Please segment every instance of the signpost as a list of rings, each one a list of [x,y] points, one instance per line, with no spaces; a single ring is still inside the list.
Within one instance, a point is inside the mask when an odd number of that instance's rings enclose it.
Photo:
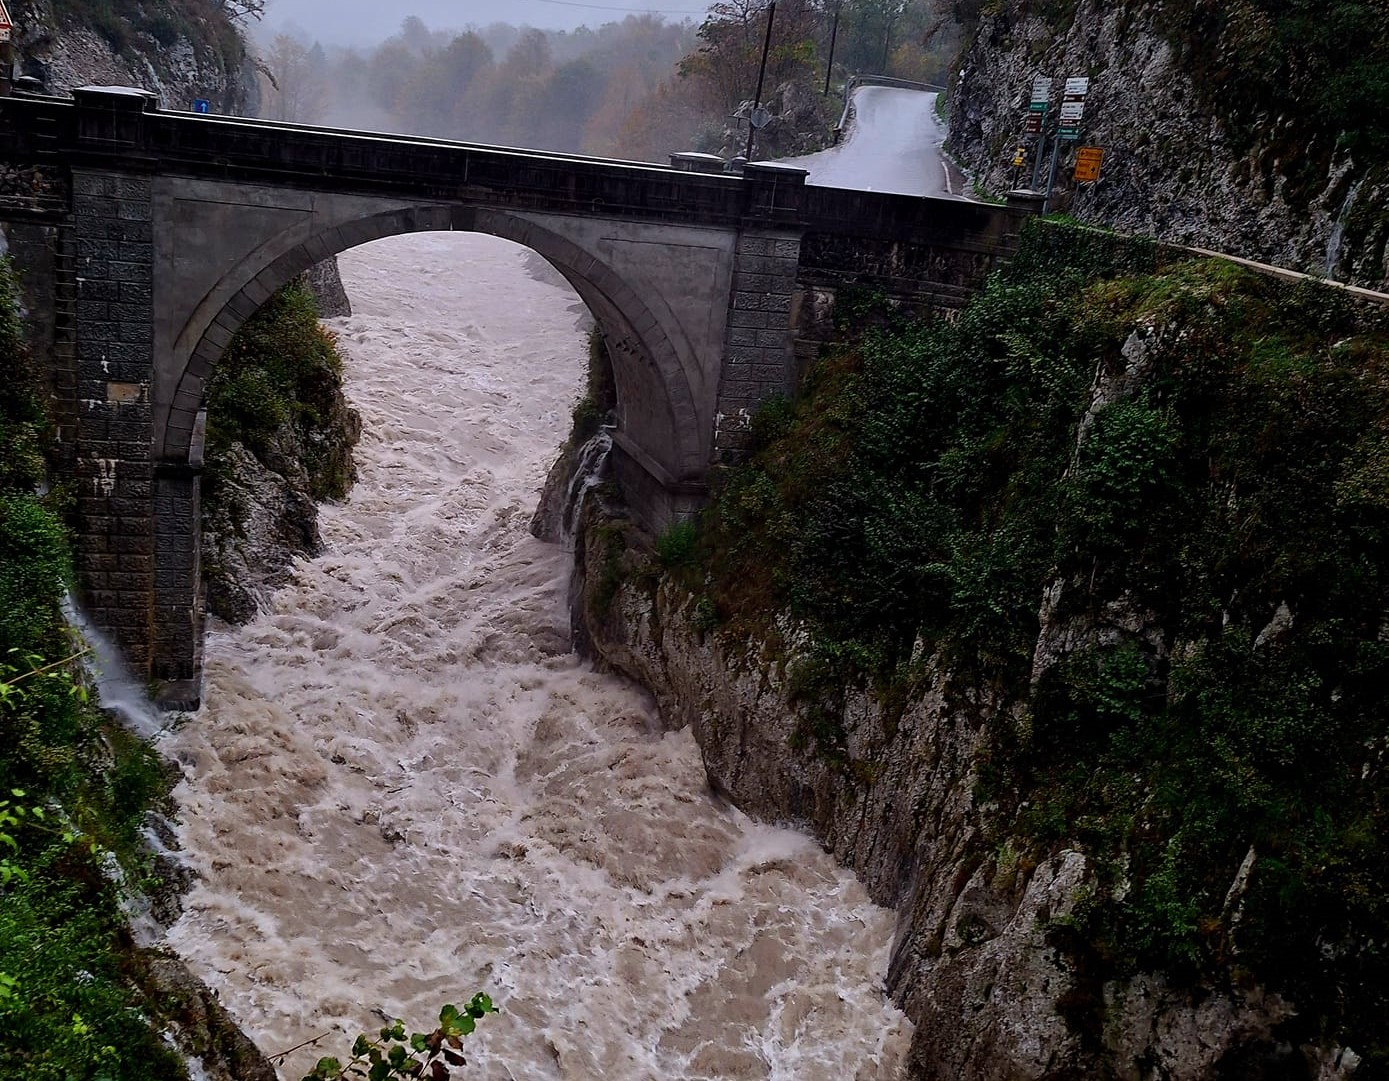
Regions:
[[[1067,78],[1060,116],[1060,126],[1058,130],[1058,137],[1067,140],[1078,140],[1080,124],[1084,114],[1085,102],[1088,93],[1090,80],[1085,77]]]
[[[1039,182],[1043,128],[1050,103],[1051,87],[1051,78],[1047,76],[1037,76],[1034,80],[1029,107],[1024,130],[1026,135],[1037,135],[1037,145],[1034,161],[1031,188],[1035,191]]]
[[[1077,157],[1074,174],[1074,179],[1078,182],[1094,182],[1099,180],[1104,153],[1104,149],[1097,147],[1082,147],[1077,150]]]
[[[209,99],[197,98],[193,102],[193,112],[201,114],[210,114],[210,103]]]
[[[1071,77],[1066,80],[1056,136],[1053,143],[1049,174],[1043,206],[1043,214],[1049,209],[1051,193],[1055,185],[1060,143],[1064,141],[1074,141],[1080,138],[1080,129],[1090,85],[1089,77]]]

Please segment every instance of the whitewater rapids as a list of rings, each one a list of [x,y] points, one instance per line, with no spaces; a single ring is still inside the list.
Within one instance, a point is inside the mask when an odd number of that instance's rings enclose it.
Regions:
[[[344,352],[349,396],[364,418],[359,481],[346,503],[322,509],[326,555],[303,563],[269,610],[244,628],[217,627],[208,639],[205,706],[168,740],[186,775],[178,790],[183,845],[202,877],[168,938],[268,1054],[328,1031],[331,1037],[288,1058],[281,1076],[293,1079],[387,1015],[426,1030],[442,1005],[488,990],[504,1011],[481,1022],[459,1076],[494,1081],[761,1078],[809,1081],[900,1078],[911,1026],[881,992],[894,919],[807,837],[754,822],[710,796],[690,733],[664,732],[644,695],[569,653],[566,596],[569,555],[526,531],[542,478],[565,434],[586,361],[582,308],[572,290],[526,271],[534,256],[507,242],[468,234],[425,234],[376,242],[341,257],[354,315],[331,322]]]

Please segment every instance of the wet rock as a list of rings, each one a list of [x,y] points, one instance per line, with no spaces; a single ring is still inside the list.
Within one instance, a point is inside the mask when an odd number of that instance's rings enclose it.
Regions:
[[[296,558],[313,556],[321,549],[317,506],[310,494],[303,463],[295,454],[282,452],[274,457],[282,472],[265,464],[238,442],[221,452],[216,468],[216,492],[204,524],[204,567],[209,612],[230,622],[245,622],[253,617],[274,589],[288,582]]]
[[[350,302],[341,278],[336,255],[311,267],[304,275],[305,283],[315,300],[321,318],[347,317],[352,314]]]
[[[270,1062],[240,1029],[217,999],[215,992],[190,972],[182,960],[166,950],[150,949],[138,953],[138,979],[147,1001],[154,1005],[159,1020],[182,1053],[200,1061],[207,1081],[277,1081],[277,1075]]]

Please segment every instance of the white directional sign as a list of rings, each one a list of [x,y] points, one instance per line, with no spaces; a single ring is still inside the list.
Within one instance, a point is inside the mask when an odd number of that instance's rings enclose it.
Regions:
[[[1065,97],[1083,97],[1088,94],[1089,84],[1090,80],[1086,77],[1073,77],[1067,79],[1065,86]]]
[[[1060,114],[1060,119],[1063,123],[1067,121],[1078,121],[1083,118],[1084,110],[1084,101],[1067,101],[1062,104]]]
[[[1039,76],[1034,81],[1031,98],[1032,107],[1048,105],[1050,99],[1051,81],[1049,77]]]

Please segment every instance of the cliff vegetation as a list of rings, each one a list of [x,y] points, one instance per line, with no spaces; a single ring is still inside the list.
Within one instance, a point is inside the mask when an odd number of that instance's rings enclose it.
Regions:
[[[305,283],[297,280],[279,291],[243,325],[225,351],[208,387],[207,469],[204,478],[205,565],[210,610],[235,622],[249,619],[267,591],[287,580],[293,558],[318,552],[317,502],[345,497],[356,477],[352,451],[360,435],[360,420],[343,395],[342,361],[332,334],[320,325],[316,301]]]
[[[1115,1046],[1148,1037],[1114,1031],[1115,987],[1149,972],[1190,996],[1272,994],[1292,1008],[1272,1011],[1277,1041],[1290,1048],[1349,1046],[1362,1058],[1356,1077],[1389,1077],[1389,906],[1381,885],[1389,874],[1389,643],[1389,317],[1323,285],[1295,286],[1091,231],[1035,224],[1013,263],[954,322],[905,322],[869,295],[840,312],[858,340],[818,363],[799,402],[765,407],[755,420],[756,454],[725,478],[699,529],[678,528],[657,542],[651,570],[636,572],[610,553],[604,566],[683,583],[683,619],[730,657],[783,670],[788,703],[799,720],[785,757],[812,754],[862,808],[887,770],[905,799],[926,783],[915,766],[877,757],[905,716],[957,714],[979,736],[967,768],[978,829],[917,836],[919,851],[972,848],[957,888],[982,858],[1013,882],[1071,851],[1085,855],[1086,881],[1044,930],[1072,977],[1052,1003],[1097,1076],[1149,1077],[1116,1058]],[[865,696],[885,728],[866,743],[860,731]],[[1222,1068],[1254,1070],[1254,1052],[1236,1047]],[[617,582],[598,582],[590,598],[610,604]],[[964,951],[992,937],[990,915]],[[982,1067],[958,1076],[1002,1077]]]

